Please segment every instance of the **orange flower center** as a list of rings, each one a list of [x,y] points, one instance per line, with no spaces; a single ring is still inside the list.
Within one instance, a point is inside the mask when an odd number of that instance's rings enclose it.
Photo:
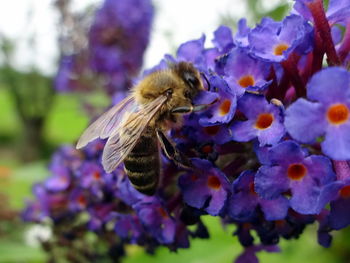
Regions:
[[[347,106],[343,104],[334,104],[328,108],[327,115],[328,121],[332,124],[337,125],[341,124],[345,122],[349,119],[349,110]]]
[[[227,99],[225,100],[220,104],[219,111],[219,115],[223,116],[227,114],[230,110],[231,105],[231,101]]]
[[[284,54],[282,53],[290,47],[286,44],[282,43],[277,45],[274,47],[274,55],[279,56]]]
[[[213,152],[213,147],[210,145],[206,145],[202,147],[202,152],[208,154],[212,152]]]
[[[78,198],[78,203],[82,206],[86,206],[87,202],[86,198],[84,197],[86,196],[80,195]]]
[[[250,182],[252,183],[249,183],[249,193],[255,195],[257,195],[255,191],[255,187],[254,182]]]
[[[350,198],[350,184],[349,186],[345,186],[341,189],[339,191],[340,196],[345,199]]]
[[[290,179],[295,180],[301,180],[307,173],[307,168],[302,164],[290,164],[287,171],[287,175]]]
[[[219,179],[218,178],[218,177],[212,175],[208,177],[208,182],[207,180],[208,187],[213,189],[216,190],[220,189],[221,185],[221,183]]]
[[[255,84],[255,80],[254,80],[253,76],[249,75],[246,75],[242,77],[238,80],[238,83],[241,87],[246,88],[250,86],[253,86]]]
[[[95,180],[99,180],[101,177],[101,176],[100,172],[96,171],[93,173],[93,177]]]
[[[190,179],[192,180],[190,181],[194,181],[193,182],[199,179],[198,176],[193,174],[194,175],[191,175]]]
[[[255,126],[258,129],[266,129],[270,127],[274,119],[273,115],[269,113],[263,113],[259,115],[256,121]]]

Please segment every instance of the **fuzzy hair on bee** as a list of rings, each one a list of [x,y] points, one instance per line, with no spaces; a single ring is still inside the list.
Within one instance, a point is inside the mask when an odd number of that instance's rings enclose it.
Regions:
[[[160,175],[160,146],[164,151],[166,156],[180,166],[190,167],[191,163],[173,144],[165,135],[168,130],[176,126],[181,126],[184,114],[205,109],[209,105],[193,105],[193,100],[198,93],[204,89],[200,73],[191,63],[185,62],[170,64],[167,69],[155,71],[146,76],[136,85],[132,89],[129,96],[103,114],[86,129],[78,141],[76,148],[80,149],[97,138],[108,139],[104,148],[102,158],[102,164],[106,172],[110,173],[122,162],[124,162],[124,169],[130,181],[136,190],[147,195],[153,195],[157,188]]]

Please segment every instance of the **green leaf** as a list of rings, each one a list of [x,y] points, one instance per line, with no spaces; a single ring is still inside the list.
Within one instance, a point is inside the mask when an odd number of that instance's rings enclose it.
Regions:
[[[281,5],[270,11],[269,11],[262,16],[267,16],[273,18],[275,20],[279,21],[283,19],[287,13],[290,8],[289,4],[286,3],[286,4]]]

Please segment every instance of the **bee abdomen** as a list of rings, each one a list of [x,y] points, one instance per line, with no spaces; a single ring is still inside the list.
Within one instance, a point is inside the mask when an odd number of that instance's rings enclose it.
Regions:
[[[136,190],[144,194],[150,195],[154,194],[157,187],[160,169],[158,146],[157,144],[156,135],[152,133],[142,135],[134,148],[130,153],[124,160],[125,170],[127,174],[130,181]]]

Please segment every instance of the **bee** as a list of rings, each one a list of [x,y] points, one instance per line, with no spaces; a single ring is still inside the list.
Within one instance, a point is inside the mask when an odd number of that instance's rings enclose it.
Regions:
[[[108,138],[102,154],[102,164],[106,172],[110,173],[122,162],[124,162],[124,169],[133,187],[140,192],[147,195],[154,195],[157,188],[160,175],[160,146],[164,151],[166,156],[178,165],[185,167],[191,167],[191,161],[174,147],[173,143],[166,137],[166,132],[175,127],[181,127],[183,115],[189,113],[205,109],[209,105],[193,105],[193,99],[204,88],[200,73],[191,63],[185,62],[173,63],[166,69],[152,72],[132,88],[130,95],[102,115],[85,130],[78,142],[76,148],[80,149],[95,139],[99,138],[104,139]]]

